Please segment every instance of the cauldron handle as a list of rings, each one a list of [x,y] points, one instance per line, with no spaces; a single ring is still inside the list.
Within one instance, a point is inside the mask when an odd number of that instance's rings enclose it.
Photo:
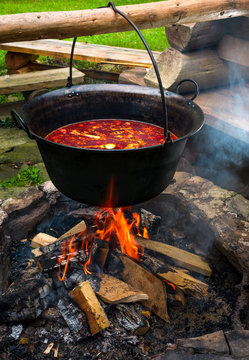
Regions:
[[[22,118],[15,110],[11,110],[10,112],[13,119],[16,125],[19,129],[21,129],[25,130],[30,139],[34,139],[33,135],[30,132],[27,126]]]
[[[200,91],[198,83],[195,80],[191,79],[183,79],[185,80],[181,80],[177,85],[176,89],[176,93],[179,94],[179,89],[182,83],[187,82],[187,81],[192,82],[195,86],[195,92],[192,98],[190,99],[193,100],[198,96]]]
[[[166,102],[164,90],[163,88],[161,79],[156,62],[152,53],[147,43],[142,34],[135,24],[122,12],[116,8],[112,1],[110,1],[107,6],[107,7],[111,7],[114,11],[126,19],[134,29],[137,33],[142,41],[151,59],[157,78],[159,86],[162,101],[163,111],[163,116],[165,120],[164,123],[164,133],[165,141],[172,141],[170,135],[170,131],[168,131],[168,118]],[[67,83],[67,87],[71,87],[72,85],[72,69],[73,57],[74,49],[77,37],[75,37],[73,43],[71,52],[70,63],[70,71]]]

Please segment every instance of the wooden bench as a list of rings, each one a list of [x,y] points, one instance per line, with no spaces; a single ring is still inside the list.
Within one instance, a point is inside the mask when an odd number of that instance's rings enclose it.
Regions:
[[[76,43],[74,54],[74,59],[77,60],[101,63],[107,63],[131,66],[146,67],[151,67],[151,60],[146,50],[124,48],[101,45],[78,43]],[[46,40],[42,40],[28,41],[5,43],[0,44],[0,49],[12,52],[22,53],[47,56],[59,58],[70,58],[72,42],[68,41],[48,39]],[[159,56],[160,52],[153,52],[156,59]]]
[[[66,86],[67,80],[69,73],[69,68],[60,68],[58,69],[31,72],[24,74],[17,74],[1,76],[0,79],[0,94],[9,94],[17,92],[31,91],[39,89],[49,88],[54,87],[61,87]],[[73,68],[73,83],[78,84],[83,82],[84,74],[77,69]]]
[[[40,71],[36,71],[24,74],[17,74],[1,76],[0,79],[0,94],[11,94],[17,92],[30,92],[39,90],[46,89],[53,87],[65,87],[69,73],[69,68],[61,68],[57,69],[48,70]],[[4,104],[0,104],[0,118],[4,118],[10,115],[10,110],[14,108],[17,112],[24,105],[24,101],[20,101],[16,102],[11,102]],[[73,68],[72,75],[73,83],[74,85],[83,83],[84,74],[78,70]]]

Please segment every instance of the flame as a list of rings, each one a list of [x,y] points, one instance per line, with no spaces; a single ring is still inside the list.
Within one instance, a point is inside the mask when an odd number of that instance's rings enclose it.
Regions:
[[[113,204],[114,196],[114,181],[112,177],[110,184],[110,187],[107,200],[104,207],[97,213],[95,224],[97,228],[96,233],[82,232],[76,236],[72,236],[69,241],[63,241],[61,249],[61,254],[58,259],[59,269],[58,277],[62,282],[65,278],[70,260],[74,257],[79,254],[79,250],[83,251],[88,257],[87,261],[83,263],[79,260],[79,262],[83,267],[85,274],[93,274],[89,269],[89,265],[91,264],[92,254],[92,248],[95,238],[97,237],[104,241],[114,243],[118,240],[119,245],[123,253],[138,261],[140,261],[139,253],[143,255],[144,248],[136,244],[135,237],[138,236],[142,236],[148,239],[148,233],[146,228],[144,228],[141,235],[139,228],[140,222],[139,214],[135,213],[132,214],[133,218],[128,220],[125,216],[125,211],[131,208],[113,208],[108,205]],[[66,262],[62,276],[61,275],[61,266],[65,264],[63,263]]]
[[[166,280],[162,280],[165,282],[169,285],[175,290],[176,290],[176,286],[175,285],[171,283]]]

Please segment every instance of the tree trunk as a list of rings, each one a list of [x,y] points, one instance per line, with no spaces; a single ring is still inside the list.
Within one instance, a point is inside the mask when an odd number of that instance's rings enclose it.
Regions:
[[[128,22],[110,8],[95,9],[75,11],[64,11],[37,13],[30,13],[7,15],[0,16],[0,42],[5,42],[18,41],[47,38],[67,38],[75,36],[83,36],[97,34],[110,33],[124,31],[130,31],[131,27]],[[123,12],[141,29],[160,27],[173,24],[179,24],[219,19],[237,16],[248,15],[249,11],[249,4],[248,0],[208,0],[203,1],[189,0],[169,0],[145,4],[121,6],[117,8]]]

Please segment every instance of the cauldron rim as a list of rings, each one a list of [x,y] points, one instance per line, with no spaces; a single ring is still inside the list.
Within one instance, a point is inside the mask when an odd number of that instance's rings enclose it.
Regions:
[[[75,85],[69,88],[62,88],[43,94],[32,99],[23,106],[22,111],[25,112],[30,106],[34,106],[39,101],[44,98],[45,99],[58,96],[66,95],[70,97],[70,94],[85,93],[89,92],[89,90],[99,92],[110,92],[132,94],[148,96],[154,96],[159,99],[161,98],[160,89],[138,85],[118,84],[84,84],[82,85]],[[110,153],[119,152],[119,153],[128,151],[132,152],[141,151],[145,151],[151,149],[159,149],[186,139],[198,132],[202,127],[204,123],[204,115],[202,109],[194,102],[190,99],[183,96],[167,90],[164,91],[167,102],[167,98],[174,98],[183,101],[194,110],[199,112],[202,119],[202,123],[198,125],[195,129],[191,128],[189,132],[183,136],[171,142],[166,141],[162,144],[131,149],[97,149],[83,148],[71,146],[53,142],[48,140],[43,137],[38,135],[29,129],[30,133],[34,139],[51,144],[52,145],[79,151],[94,152],[101,152]],[[121,119],[119,120],[137,121],[144,122],[136,119]],[[102,120],[100,117],[96,120]],[[88,121],[94,120],[96,119],[89,119]],[[67,123],[72,125],[73,123]]]

